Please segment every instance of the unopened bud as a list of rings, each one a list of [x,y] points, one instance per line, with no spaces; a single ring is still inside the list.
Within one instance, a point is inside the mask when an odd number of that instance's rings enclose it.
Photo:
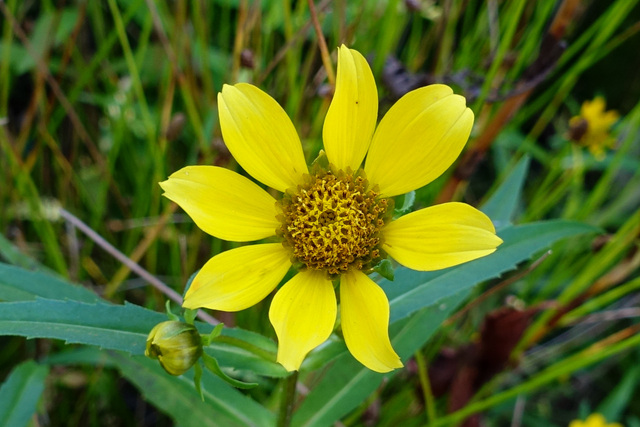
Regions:
[[[202,345],[201,338],[195,326],[185,323],[177,321],[165,321],[155,326],[151,331],[147,339],[145,354],[146,356],[154,359],[158,359],[162,367],[171,375],[178,376],[189,370],[191,366],[195,364],[202,354]]]

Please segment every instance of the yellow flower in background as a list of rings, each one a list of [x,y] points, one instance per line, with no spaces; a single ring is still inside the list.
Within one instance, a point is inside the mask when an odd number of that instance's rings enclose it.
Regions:
[[[579,420],[575,420],[570,422],[569,427],[623,427],[622,424],[616,423],[607,423],[605,417],[598,413],[590,414],[585,421]]]
[[[221,167],[193,166],[183,168],[161,184],[165,196],[179,204],[202,230],[220,239],[243,242],[275,237],[277,242],[244,246],[218,254],[202,267],[185,295],[184,307],[232,311],[244,310],[270,295],[293,265],[300,271],[276,292],[268,314],[279,340],[277,360],[288,370],[298,370],[308,352],[330,338],[338,312],[333,280],[339,281],[341,328],[350,353],[365,366],[377,372],[386,372],[403,366],[388,336],[389,302],[383,290],[365,274],[387,254],[406,267],[422,271],[442,269],[488,255],[502,243],[487,215],[464,203],[447,203],[423,209],[391,221],[389,198],[420,188],[440,176],[460,154],[469,136],[474,118],[464,99],[445,85],[427,86],[408,93],[389,110],[376,129],[378,102],[376,85],[368,63],[360,53],[343,46],[339,48],[336,91],[324,122],[323,138],[329,169],[307,168],[300,140],[290,119],[273,98],[251,84],[225,85],[217,98],[223,139],[235,159],[253,178],[283,194],[276,198],[247,178]]]
[[[586,101],[581,105],[580,115],[570,119],[569,124],[570,128],[569,133],[571,139],[588,148],[595,158],[602,160],[605,156],[605,150],[613,148],[615,143],[615,138],[611,136],[609,132],[611,127],[619,118],[619,114],[615,110],[605,111],[606,104],[604,98],[600,97],[596,97],[593,101]]]

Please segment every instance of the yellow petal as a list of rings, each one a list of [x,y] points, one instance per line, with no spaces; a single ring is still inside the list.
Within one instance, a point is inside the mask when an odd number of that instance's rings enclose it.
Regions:
[[[289,371],[298,370],[308,352],[328,339],[333,329],[337,312],[337,306],[335,294],[331,281],[327,279],[324,272],[312,270],[307,270],[296,275],[277,292],[272,302],[269,313],[269,317],[278,337],[278,348],[277,361]]]
[[[585,421],[587,427],[605,427],[606,423],[606,420],[603,415],[598,413],[594,413],[594,414],[589,415]],[[598,99],[602,100],[602,98],[596,98],[596,100]]]
[[[241,83],[234,86],[224,85],[222,92],[218,96],[218,103],[221,129],[225,143],[233,156],[244,169],[256,179],[277,190],[283,191],[300,183],[302,174],[308,172],[299,138],[293,125],[286,113],[273,98],[253,85]]]
[[[378,102],[377,90],[372,72],[365,58],[358,52],[343,45],[339,48],[338,55],[337,77],[335,93],[325,119],[323,130],[323,138],[325,151],[330,162],[337,167],[344,170],[349,166],[354,172],[358,169],[367,151],[374,131],[377,118]]]
[[[601,115],[605,111],[606,103],[603,97],[598,96],[591,101],[584,101],[581,107],[581,115],[588,119],[592,119],[596,118]]]
[[[452,164],[459,155],[467,141],[472,128],[474,116],[471,110],[467,108],[465,98],[454,94],[447,85],[431,85],[410,92],[400,99],[383,118],[373,137],[365,165],[365,172],[370,183],[377,184],[384,197],[390,197],[408,192],[424,186],[438,177]]]
[[[489,218],[483,213],[467,204],[454,202],[437,205],[408,214],[386,225],[383,230],[383,249],[393,258],[401,264],[414,270],[429,271],[446,268],[492,254],[503,241],[495,235],[495,229]]]
[[[177,203],[194,221],[202,231],[222,239],[241,242],[256,240],[275,235],[275,231],[281,224],[276,218],[277,213],[275,199],[253,182],[239,174],[223,168],[211,166],[188,166],[176,172],[159,185],[165,190],[164,196]]]
[[[399,357],[392,348],[388,334],[389,314],[389,303],[384,291],[365,274],[357,270],[352,270],[341,276],[340,288],[341,316],[342,329],[347,347],[353,356],[361,363],[373,371],[384,373],[403,366]]]
[[[291,265],[289,260],[291,252],[278,243],[245,246],[224,252],[210,259],[197,274],[185,296],[183,307],[192,309],[204,307],[216,310],[229,311],[239,311],[254,305],[263,299],[275,288],[285,275]]]

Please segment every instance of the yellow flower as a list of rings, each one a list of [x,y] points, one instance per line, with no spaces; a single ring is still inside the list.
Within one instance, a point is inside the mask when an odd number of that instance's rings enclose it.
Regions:
[[[614,147],[615,139],[609,133],[611,126],[619,119],[619,115],[615,110],[605,111],[606,103],[602,97],[597,97],[591,101],[586,101],[581,105],[580,115],[570,119],[569,124],[569,135],[571,139],[588,148],[595,158],[602,160],[605,155],[605,149],[610,149]]]
[[[605,418],[599,413],[595,413],[590,415],[589,415],[585,421],[579,420],[575,420],[570,422],[569,427],[623,427],[622,424],[616,423],[607,423]]]
[[[464,203],[447,203],[423,209],[390,222],[389,198],[417,189],[437,178],[454,162],[468,139],[473,122],[473,114],[466,106],[465,99],[443,85],[431,85],[408,93],[392,107],[376,128],[378,100],[373,75],[363,55],[342,45],[339,49],[336,91],[324,122],[323,139],[330,170],[307,169],[301,143],[291,121],[273,98],[251,84],[225,85],[218,97],[220,122],[225,143],[236,160],[252,177],[283,194],[278,200],[249,179],[226,169],[210,166],[192,166],[183,168],[161,184],[165,196],[179,204],[204,232],[225,240],[247,242],[276,236],[278,242],[245,246],[224,252],[210,259],[197,274],[185,296],[184,307],[236,311],[253,306],[272,292],[293,265],[301,271],[277,291],[268,314],[279,340],[277,360],[289,371],[298,369],[307,353],[325,341],[332,333],[337,315],[337,303],[332,280],[339,280],[341,327],[348,349],[357,360],[374,371],[386,372],[403,366],[388,337],[389,305],[385,292],[365,274],[386,254],[409,268],[422,271],[442,269],[488,255],[501,243],[488,216]]]

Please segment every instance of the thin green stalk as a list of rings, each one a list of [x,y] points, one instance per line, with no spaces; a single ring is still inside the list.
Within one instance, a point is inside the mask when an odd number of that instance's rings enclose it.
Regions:
[[[618,218],[624,218],[628,212],[632,211],[637,205],[638,188],[640,188],[640,168],[637,168],[632,178],[625,184],[624,188],[620,191],[615,199],[606,204],[606,206],[602,206],[600,210],[592,216],[592,221],[595,225],[603,227],[603,226],[616,223]],[[637,135],[639,130],[635,130]]]
[[[283,392],[279,412],[277,424],[278,427],[288,427],[291,423],[293,408],[295,402],[296,386],[299,374],[297,370],[283,380]]]
[[[424,32],[423,25],[423,20],[413,16],[410,23],[411,29],[409,38],[405,52],[411,53],[407,59],[408,68],[412,71],[419,69],[423,55],[415,54],[420,51],[421,44],[425,42],[423,36]]]
[[[519,54],[516,62],[508,74],[507,81],[514,81],[530,63],[531,59],[535,57],[536,50],[539,49],[540,41],[543,40],[545,27],[548,23],[556,6],[556,2],[535,2],[536,9],[534,13],[534,19],[527,25],[526,32],[522,39],[523,41],[522,47],[518,50]]]
[[[512,46],[513,39],[524,7],[527,2],[526,0],[519,0],[509,3],[511,7],[502,22],[508,22],[507,27],[501,39],[500,45],[495,57],[487,74],[478,99],[475,101],[471,109],[476,112],[480,112],[480,107],[484,104],[506,54]]]
[[[417,363],[420,382],[423,392],[428,423],[432,423],[436,421],[437,417],[434,398],[430,384],[426,362],[425,358],[420,350],[413,354]]]
[[[203,124],[195,101],[188,85],[179,80],[180,93],[189,119],[198,141],[200,150],[203,156],[203,164],[211,164],[213,159],[210,144],[205,134]]]
[[[447,73],[451,66],[450,62],[453,56],[452,51],[455,38],[455,32],[459,18],[460,10],[460,3],[449,0],[445,2],[444,6],[446,21],[444,25],[446,26],[438,47],[438,58],[434,73],[439,80],[443,75]]]
[[[301,90],[296,83],[299,71],[299,65],[301,60],[298,54],[300,50],[296,50],[297,44],[293,44],[286,52],[285,57],[285,65],[287,88],[284,92],[288,94],[285,109],[290,117],[295,118],[296,114],[300,109],[300,100]],[[285,37],[286,44],[291,43],[294,38],[294,33],[291,12],[291,0],[283,0],[282,4]]]
[[[152,16],[149,14],[146,16],[141,29],[140,34],[137,40],[137,45],[136,49],[135,58],[136,67],[140,69],[143,67],[144,59],[147,52],[148,47],[150,38],[153,28],[153,21]]]
[[[561,181],[556,183],[553,189],[547,193],[545,197],[538,203],[534,204],[532,203],[530,208],[525,217],[525,221],[530,221],[540,219],[550,210],[557,205],[567,192],[572,182],[572,172],[568,172],[560,177]]]
[[[154,146],[156,141],[155,126],[150,114],[136,62],[127,37],[122,16],[118,8],[116,0],[108,0],[109,5],[121,45],[132,81],[140,105],[143,122],[147,133],[147,138],[149,142],[150,146]]]
[[[583,207],[583,196],[585,168],[583,154],[583,150],[575,144],[572,144],[572,171],[571,182],[568,194],[568,199],[565,205],[563,214],[562,215],[563,218],[572,219],[576,217],[580,212],[584,212]]]
[[[191,2],[192,8],[192,19],[194,26],[197,41],[198,41],[196,50],[202,64],[201,72],[200,76],[203,83],[204,93],[208,102],[212,103],[215,99],[215,95],[214,84],[212,76],[208,51],[209,47],[209,41],[207,35],[207,26],[206,11],[214,6],[197,0]],[[202,10],[204,6],[207,10]]]
[[[477,2],[469,1],[466,6],[463,21],[463,29],[458,49],[454,58],[456,70],[466,68],[473,69],[477,69],[481,66],[480,59],[475,53],[480,51],[485,46],[489,31],[486,24],[488,21],[488,9],[486,6],[486,0],[481,0],[482,6],[478,9]],[[470,13],[469,10],[478,10],[477,13]]]
[[[386,59],[390,52],[397,38],[398,26],[395,25],[398,18],[398,6],[399,0],[389,0],[386,7],[380,30],[377,32],[380,36],[376,38],[378,42],[375,50],[375,57],[373,65],[373,69],[374,75],[380,75]]]
[[[640,289],[640,277],[633,280],[622,285],[617,286],[609,291],[605,293],[592,298],[577,308],[565,315],[559,325],[566,326],[576,321],[585,315],[593,312],[620,299],[625,295]]]
[[[11,86],[10,81],[11,45],[12,47],[13,33],[12,20],[5,20],[2,38],[2,44],[4,47],[1,61],[0,62],[0,121],[7,115],[8,107],[8,100]],[[9,12],[13,14],[15,10],[16,0],[8,0],[6,6]]]
[[[88,2],[88,9],[91,20],[91,28],[95,38],[98,40],[103,41],[99,44],[103,44],[105,40],[105,23],[103,13],[103,6],[101,2]]]

